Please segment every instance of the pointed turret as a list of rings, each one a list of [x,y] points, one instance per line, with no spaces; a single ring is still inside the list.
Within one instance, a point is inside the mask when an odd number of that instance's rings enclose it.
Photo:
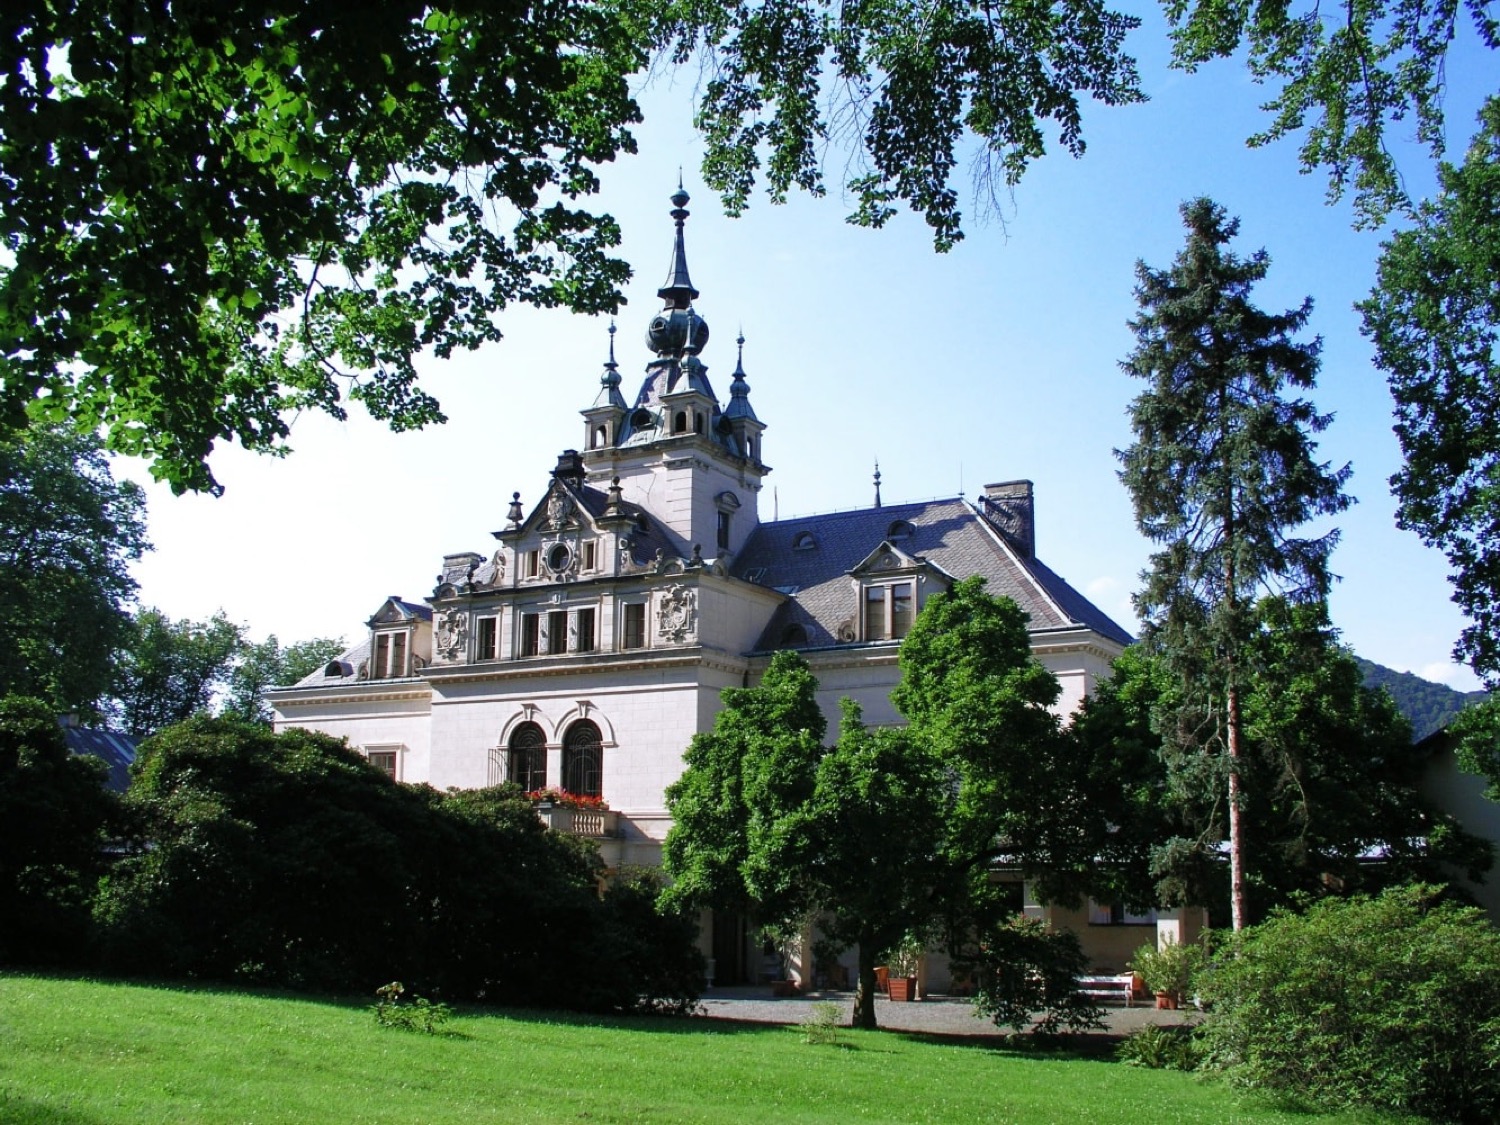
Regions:
[[[765,427],[758,419],[749,401],[750,389],[743,366],[743,349],[745,340],[742,333],[737,338],[738,354],[732,382],[730,403],[724,412],[724,418],[739,455],[753,461],[758,461],[760,457],[760,439]]]
[[[617,329],[612,321],[609,327],[609,345],[608,358],[600,379],[600,389],[593,406],[580,412],[586,420],[585,449],[602,449],[617,443],[628,407],[620,391],[621,378],[615,356],[614,338]]]
[[[692,284],[688,271],[685,249],[684,224],[690,213],[685,208],[690,198],[679,182],[678,190],[671,198],[674,207],[670,213],[676,227],[672,259],[666,283],[657,291],[665,303],[662,312],[651,321],[647,331],[647,344],[658,356],[674,358],[698,354],[709,340],[708,324],[693,311],[692,303],[700,294]]]

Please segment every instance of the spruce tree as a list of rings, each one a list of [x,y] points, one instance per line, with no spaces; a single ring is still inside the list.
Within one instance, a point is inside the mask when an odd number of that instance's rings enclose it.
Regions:
[[[1313,437],[1331,420],[1305,399],[1284,397],[1286,392],[1312,389],[1318,368],[1319,341],[1295,341],[1311,315],[1311,300],[1278,315],[1253,305],[1250,294],[1271,264],[1263,249],[1245,259],[1228,250],[1239,224],[1210,199],[1196,199],[1181,207],[1188,240],[1170,268],[1160,271],[1138,262],[1136,295],[1141,313],[1130,323],[1138,343],[1121,367],[1148,385],[1129,407],[1135,442],[1119,455],[1140,531],[1157,545],[1135,600],[1149,645],[1182,680],[1185,712],[1209,716],[1209,722],[1176,723],[1175,735],[1211,755],[1223,755],[1227,781],[1233,928],[1246,925],[1240,758],[1244,740],[1243,698],[1253,669],[1249,651],[1259,598],[1272,593],[1295,603],[1325,601],[1330,581],[1328,559],[1338,532],[1297,539],[1290,532],[1316,517],[1340,512],[1352,502],[1342,491],[1350,470],[1317,462]]]

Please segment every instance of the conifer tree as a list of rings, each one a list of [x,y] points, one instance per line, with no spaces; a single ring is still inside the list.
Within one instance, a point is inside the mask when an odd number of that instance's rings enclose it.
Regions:
[[[1338,532],[1300,539],[1290,533],[1313,518],[1342,511],[1351,501],[1342,490],[1350,470],[1317,462],[1313,437],[1331,421],[1304,398],[1286,398],[1284,392],[1312,389],[1318,367],[1319,341],[1295,341],[1311,315],[1311,299],[1282,314],[1266,313],[1251,302],[1251,290],[1268,272],[1270,261],[1263,249],[1245,259],[1227,250],[1239,224],[1210,199],[1198,199],[1182,205],[1187,243],[1166,271],[1137,263],[1139,315],[1130,323],[1138,344],[1121,366],[1148,384],[1129,409],[1136,442],[1119,455],[1140,531],[1157,545],[1135,600],[1147,643],[1182,680],[1184,705],[1211,717],[1209,723],[1177,724],[1177,736],[1226,759],[1233,926],[1246,924],[1240,761],[1244,736],[1243,697],[1252,669],[1247,646],[1256,629],[1255,606],[1262,596],[1275,593],[1294,603],[1323,601],[1329,588],[1328,559]]]

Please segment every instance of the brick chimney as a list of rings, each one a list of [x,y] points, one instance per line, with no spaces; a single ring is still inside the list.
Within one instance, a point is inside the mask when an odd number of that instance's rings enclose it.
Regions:
[[[1035,523],[1033,483],[1027,480],[985,484],[980,507],[1010,545],[1024,557],[1033,557],[1035,553]]]

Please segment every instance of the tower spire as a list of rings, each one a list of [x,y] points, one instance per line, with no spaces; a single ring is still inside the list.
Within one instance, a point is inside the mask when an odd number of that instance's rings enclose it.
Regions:
[[[881,484],[881,473],[879,467],[878,458],[876,458],[875,463],[873,479],[874,483],[874,506],[877,510],[882,507],[880,488]]]
[[[689,276],[685,252],[684,223],[690,212],[685,209],[691,196],[682,188],[680,176],[678,189],[670,198],[674,206],[670,213],[675,223],[674,248],[666,282],[658,291],[658,296],[667,302],[667,308],[686,309],[699,295]]]

